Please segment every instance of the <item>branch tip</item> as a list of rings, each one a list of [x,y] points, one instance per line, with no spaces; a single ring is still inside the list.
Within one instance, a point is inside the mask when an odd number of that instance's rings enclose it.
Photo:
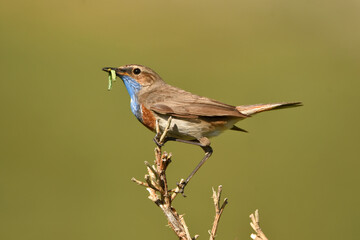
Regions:
[[[220,208],[220,202],[222,190],[222,185],[219,185],[218,187],[218,191],[216,192],[213,187],[212,189],[213,193],[212,199],[213,198],[215,209],[215,216],[211,232],[209,229],[210,239],[210,240],[214,240],[215,239],[217,230],[221,215],[222,215],[224,209],[228,202],[227,198],[225,198],[223,203]]]
[[[250,217],[251,220],[250,225],[252,227],[256,234],[252,233],[250,236],[252,239],[257,240],[268,240],[264,233],[262,231],[259,224],[259,212],[257,208],[255,211],[255,214],[251,214]]]

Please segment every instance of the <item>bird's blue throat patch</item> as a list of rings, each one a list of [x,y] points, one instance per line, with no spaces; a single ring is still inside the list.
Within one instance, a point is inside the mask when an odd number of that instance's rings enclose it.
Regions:
[[[142,113],[140,105],[138,101],[137,93],[140,91],[141,87],[141,85],[134,79],[129,76],[125,75],[124,75],[120,77],[122,79],[129,94],[131,99],[131,103],[130,104],[132,113],[136,116],[137,119],[141,121],[142,117]]]

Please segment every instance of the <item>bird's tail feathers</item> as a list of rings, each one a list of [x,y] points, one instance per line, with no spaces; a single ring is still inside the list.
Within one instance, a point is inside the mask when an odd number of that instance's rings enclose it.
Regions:
[[[257,113],[270,110],[287,108],[294,107],[302,106],[302,103],[300,102],[285,102],[283,103],[263,104],[248,105],[242,106],[237,106],[236,109],[241,113],[249,116]]]

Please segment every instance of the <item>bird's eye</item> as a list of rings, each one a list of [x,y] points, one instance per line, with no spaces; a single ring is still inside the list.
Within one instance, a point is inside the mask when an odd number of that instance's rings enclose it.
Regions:
[[[133,71],[133,73],[137,75],[141,73],[141,70],[139,68],[135,68]]]

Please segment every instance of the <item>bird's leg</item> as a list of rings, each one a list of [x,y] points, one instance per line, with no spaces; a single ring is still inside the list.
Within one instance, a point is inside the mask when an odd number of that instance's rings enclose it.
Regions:
[[[153,140],[157,146],[157,147],[161,148],[166,142],[167,141],[165,137],[163,144],[162,142],[161,144],[158,139],[159,139],[159,137],[157,133],[154,138],[153,139]]]
[[[194,140],[192,141],[174,138],[167,138],[166,142],[167,141],[174,141],[186,143],[199,146],[204,150],[205,154],[205,155],[195,168],[186,179],[186,180],[181,182],[177,184],[179,188],[179,193],[180,193],[184,196],[185,196],[184,193],[185,186],[189,183],[190,180],[200,168],[212,154],[213,153],[213,149],[211,148],[209,139],[204,137],[198,140]]]
[[[153,140],[158,147],[162,147],[164,146],[166,142],[171,141],[175,141],[187,143],[196,145],[201,146],[200,144],[197,144],[197,142],[188,141],[174,138],[172,137],[165,137],[163,141],[162,142],[161,144],[159,141],[159,137],[160,136],[156,135],[155,136],[153,139]]]
[[[212,154],[213,152],[213,148],[212,150],[211,146],[201,146],[201,147],[204,151],[205,152],[205,156],[203,158],[195,168],[186,179],[185,181],[179,184],[178,185],[180,189],[180,193],[182,193],[185,197],[184,193],[184,189],[186,185],[187,185],[190,180],[200,168]]]
[[[162,143],[159,142],[160,135],[159,137],[157,133],[154,138],[153,139],[153,140],[158,147],[160,147],[164,146],[166,142],[171,141],[175,141],[191,144],[200,146],[202,145],[198,142],[194,141],[189,141],[175,138],[171,137],[165,137]]]

